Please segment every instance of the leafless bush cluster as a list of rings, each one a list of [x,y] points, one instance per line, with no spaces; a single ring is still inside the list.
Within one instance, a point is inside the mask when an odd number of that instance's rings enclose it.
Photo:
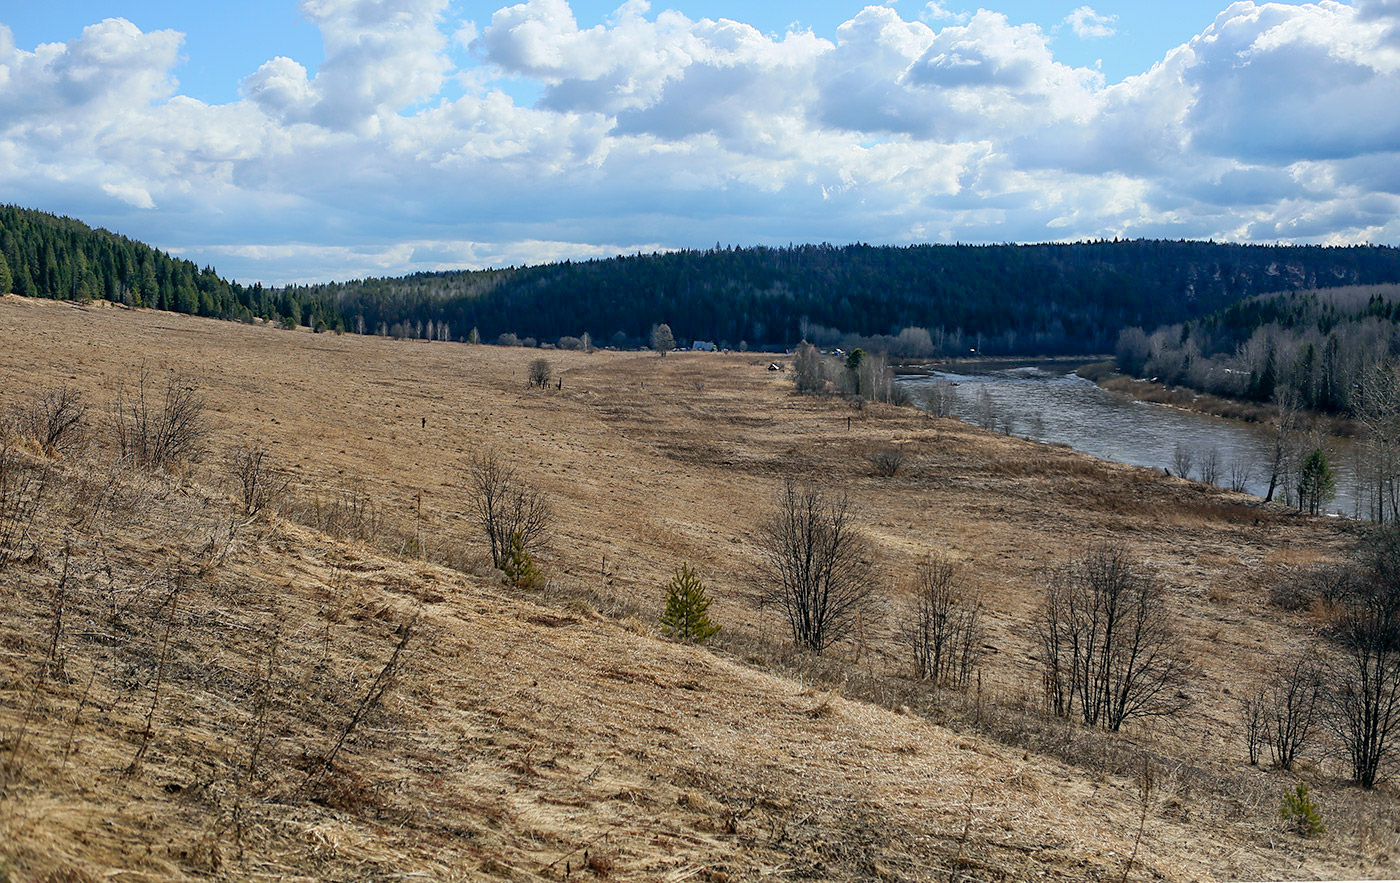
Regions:
[[[538,550],[545,542],[552,524],[552,508],[546,496],[519,477],[514,468],[492,452],[474,456],[466,467],[466,476],[474,501],[476,519],[488,539],[494,568],[500,568],[508,558],[513,535],[518,537],[522,548]]]
[[[1295,761],[1313,741],[1323,717],[1324,672],[1316,647],[1305,651],[1279,661],[1270,667],[1262,682],[1241,701],[1241,710],[1250,763],[1255,765],[1260,761],[1263,748],[1268,747],[1275,767],[1291,771]]]
[[[83,421],[87,411],[87,405],[80,392],[66,385],[37,391],[25,402],[18,406],[12,417],[12,424],[19,434],[30,439],[47,453],[57,453],[67,456],[79,452],[85,441]]]
[[[914,589],[914,599],[903,629],[903,636],[913,653],[918,677],[959,688],[967,686],[980,661],[982,644],[984,638],[981,620],[981,605],[971,599],[954,563],[944,555],[930,555],[917,565]]]
[[[1307,568],[1297,572],[1287,574],[1270,589],[1269,600],[1271,604],[1285,610],[1294,611],[1308,608],[1318,603],[1335,604],[1349,594],[1357,577],[1356,571],[1349,566],[1326,564]]]
[[[155,467],[165,467],[180,461],[193,459],[203,453],[209,430],[205,416],[205,400],[192,380],[180,374],[170,374],[163,387],[153,382],[149,374],[143,371],[138,377],[134,388],[121,388],[109,408],[109,426],[119,454],[140,464]]]
[[[1174,715],[1190,704],[1184,689],[1195,677],[1194,669],[1179,648],[1162,586],[1120,547],[1104,546],[1052,573],[1037,621],[1043,657],[1045,688],[1053,711],[1064,716],[1078,715],[1087,723],[1115,731],[1130,717]]]
[[[1260,689],[1242,705],[1251,760],[1257,761],[1259,744],[1269,744],[1277,764],[1287,769],[1317,724],[1331,732],[1336,750],[1346,759],[1352,779],[1366,789],[1373,787],[1393,771],[1400,746],[1400,521],[1379,526],[1360,546],[1352,565],[1310,568],[1280,583],[1272,592],[1272,603],[1290,609],[1310,607],[1325,615],[1326,644],[1310,655],[1325,657],[1325,665],[1297,657],[1275,668]]]
[[[883,477],[893,477],[898,473],[903,464],[905,456],[904,449],[897,447],[890,447],[876,450],[869,455],[868,459],[876,475]]]
[[[0,568],[33,552],[35,526],[51,476],[49,469],[29,462],[15,449],[5,437],[0,437]]]
[[[871,609],[873,598],[871,550],[869,540],[857,527],[846,497],[830,497],[815,487],[800,488],[789,479],[779,497],[777,510],[759,531],[763,566],[758,578],[761,603],[778,607],[783,612],[795,645],[818,654],[848,633],[861,614]]]
[[[252,444],[235,449],[228,454],[227,465],[233,480],[244,515],[250,517],[256,516],[272,507],[288,488],[291,480],[277,475],[272,468],[267,450],[260,445]]]
[[[384,517],[366,487],[360,481],[349,481],[323,498],[317,495],[298,507],[293,517],[297,520],[332,536],[364,542],[373,542],[381,537],[385,529]]]

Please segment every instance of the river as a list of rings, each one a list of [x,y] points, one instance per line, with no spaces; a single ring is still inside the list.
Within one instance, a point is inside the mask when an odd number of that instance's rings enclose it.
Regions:
[[[950,413],[971,424],[986,423],[989,412],[996,430],[1050,443],[1061,443],[1099,458],[1178,473],[1188,466],[1190,477],[1200,480],[1215,463],[1215,484],[1226,487],[1239,480],[1247,492],[1260,496],[1267,493],[1272,434],[1267,427],[1134,400],[1111,393],[1065,369],[1065,364],[1033,363],[1008,368],[1005,363],[960,366],[957,371],[941,371],[928,375],[903,375],[896,380],[918,405],[924,405],[937,380],[949,380],[954,396]],[[1356,515],[1355,452],[1351,440],[1327,437],[1321,441],[1335,475],[1337,495],[1326,510],[1350,516]]]

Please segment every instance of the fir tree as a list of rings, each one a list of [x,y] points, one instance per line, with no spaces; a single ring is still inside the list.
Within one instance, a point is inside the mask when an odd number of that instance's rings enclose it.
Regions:
[[[1325,453],[1321,448],[1316,448],[1306,459],[1301,467],[1298,488],[1299,508],[1313,515],[1318,515],[1335,496],[1335,480]]]
[[[676,570],[666,589],[666,607],[659,620],[666,634],[687,642],[702,643],[718,631],[719,627],[711,623],[706,612],[711,603],[704,586],[695,573],[687,564],[682,564]]]
[[[505,558],[501,565],[501,569],[508,583],[513,587],[527,589],[538,588],[543,580],[543,576],[526,549],[520,531],[511,533]]]

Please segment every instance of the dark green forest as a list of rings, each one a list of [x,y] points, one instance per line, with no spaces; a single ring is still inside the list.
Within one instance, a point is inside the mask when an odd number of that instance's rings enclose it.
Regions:
[[[597,345],[640,346],[656,323],[668,323],[679,341],[708,340],[727,346],[784,347],[802,340],[886,345],[894,355],[918,356],[979,350],[984,353],[1083,353],[1111,351],[1124,327],[1150,328],[1199,319],[1263,292],[1400,281],[1400,249],[1384,246],[1277,246],[1140,240],[1028,245],[833,246],[828,244],[695,250],[491,270],[444,272],[280,288],[244,286],[122,236],[49,214],[8,206],[0,208],[0,281],[19,294],[80,300],[93,298],[232,319],[262,318],[291,325],[410,337],[464,339],[475,329],[486,342],[502,337],[550,342],[587,333]]]
[[[6,205],[0,207],[0,291],[35,297],[87,302],[98,298],[121,304],[229,319],[265,319],[343,328],[343,322],[331,303],[306,300],[297,292],[267,288],[261,285],[243,286],[220,277],[212,267],[201,267],[104,229],[95,229],[72,218]]]

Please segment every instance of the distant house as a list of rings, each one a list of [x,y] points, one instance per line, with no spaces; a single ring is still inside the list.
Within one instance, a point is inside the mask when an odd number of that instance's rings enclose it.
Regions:
[[[715,343],[708,341],[697,340],[692,343],[691,351],[714,352],[718,349]]]

